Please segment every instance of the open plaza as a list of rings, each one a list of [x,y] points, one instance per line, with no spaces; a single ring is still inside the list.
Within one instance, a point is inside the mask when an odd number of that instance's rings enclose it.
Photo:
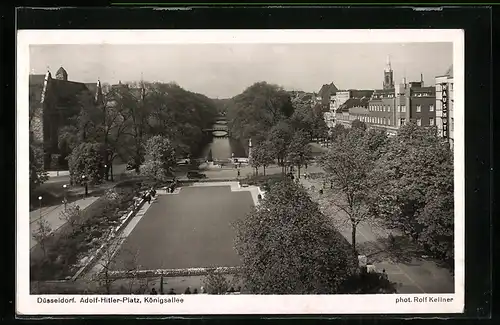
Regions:
[[[177,193],[167,194],[160,192],[142,217],[128,235],[116,257],[116,270],[124,269],[126,261],[130,256],[130,252],[140,252],[137,262],[140,270],[175,269],[210,267],[231,267],[239,265],[239,258],[233,247],[234,235],[233,222],[245,216],[254,205],[251,189],[241,190],[228,182],[227,185],[220,183],[208,184],[209,186],[194,186],[182,187]]]

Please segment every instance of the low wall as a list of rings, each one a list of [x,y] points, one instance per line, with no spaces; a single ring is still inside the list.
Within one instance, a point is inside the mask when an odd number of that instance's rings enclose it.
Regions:
[[[203,276],[207,275],[211,272],[227,275],[232,274],[237,274],[241,268],[238,267],[218,267],[214,268],[195,268],[173,269],[142,270],[132,271],[114,271],[108,272],[108,277],[111,279],[136,278],[151,278],[163,276],[166,277],[196,276]]]

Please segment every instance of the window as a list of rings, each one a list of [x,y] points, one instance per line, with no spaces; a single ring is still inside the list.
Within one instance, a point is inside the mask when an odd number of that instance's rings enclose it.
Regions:
[[[391,111],[391,107],[389,104],[387,107],[387,111],[390,112]]]
[[[400,121],[400,126],[401,126],[405,125],[406,121],[406,119],[405,118],[401,118]]]
[[[432,112],[434,111],[434,106],[435,105],[431,104],[429,106],[429,111]]]
[[[386,124],[391,125],[390,119],[389,118],[387,122],[389,122]]]
[[[432,118],[429,118],[429,124],[430,126],[434,126],[434,118],[430,117]]]
[[[416,108],[416,112],[421,112],[421,105],[417,105]]]
[[[422,125],[422,121],[419,117],[419,119],[417,119],[417,126],[421,126]]]
[[[405,113],[406,111],[406,107],[407,106],[403,105],[401,107],[401,112]]]
[[[453,131],[454,129],[454,118],[451,118],[451,126],[450,131]]]
[[[397,112],[401,112],[401,105],[398,105],[397,110]]]

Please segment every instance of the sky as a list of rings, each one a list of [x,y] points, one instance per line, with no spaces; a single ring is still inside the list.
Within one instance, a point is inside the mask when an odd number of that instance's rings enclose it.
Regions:
[[[390,57],[395,83],[400,82],[405,76],[407,81],[419,81],[422,73],[425,85],[433,85],[435,76],[444,74],[453,62],[453,43],[424,43],[322,44],[172,44],[150,45],[118,45],[114,44],[90,45],[30,45],[30,70],[32,74],[45,74],[48,68],[54,76],[61,65],[68,72],[68,80],[82,82],[95,82],[98,78],[104,83],[114,84],[120,82],[139,81],[142,73],[144,81],[175,82],[187,90],[204,94],[212,98],[228,98],[236,95],[255,82],[263,81],[280,85],[289,90],[301,90],[309,92],[317,92],[323,84],[332,82],[340,89],[378,89],[382,87],[383,73],[388,57]]]

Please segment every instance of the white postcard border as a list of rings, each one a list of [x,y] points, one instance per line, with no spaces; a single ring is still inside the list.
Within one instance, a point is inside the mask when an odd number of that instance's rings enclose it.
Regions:
[[[465,259],[465,205],[464,98],[464,35],[462,30],[438,30],[434,29],[394,30],[91,30],[19,30],[17,36],[17,49],[16,162],[17,166],[16,179],[17,212],[16,223],[16,309],[19,314],[28,315],[118,314],[143,314],[166,315],[197,314],[355,314],[458,313],[463,312],[464,303]],[[416,42],[453,42],[455,143],[454,147],[455,221],[455,294],[369,295],[231,295],[226,296],[210,295],[192,295],[156,296],[164,299],[169,297],[182,298],[184,303],[37,303],[38,298],[75,297],[77,302],[83,297],[130,297],[124,296],[30,295],[29,274],[29,213],[29,158],[28,154],[29,60],[29,46],[39,44],[149,44],[272,43],[290,44],[299,43],[411,43]],[[412,301],[416,298],[452,298],[452,302],[395,303],[398,298],[407,298]],[[143,301],[144,296],[134,296]]]

